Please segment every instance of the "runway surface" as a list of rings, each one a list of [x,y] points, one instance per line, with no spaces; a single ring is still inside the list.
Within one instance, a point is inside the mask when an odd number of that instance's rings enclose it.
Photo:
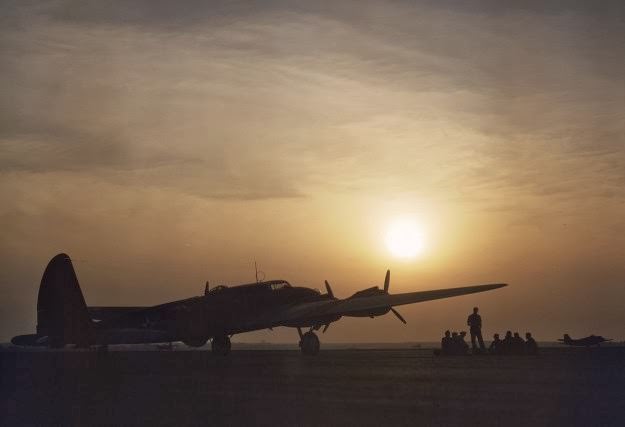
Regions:
[[[5,349],[0,352],[2,374],[0,420],[3,425],[109,425],[113,424],[156,425],[490,425],[524,426],[533,425],[625,425],[625,347],[595,349],[544,349],[539,357],[507,356],[434,357],[431,349],[353,350],[324,350],[316,357],[304,357],[296,351],[235,351],[228,357],[217,357],[206,351],[113,351],[101,354],[93,351],[63,351],[25,352]]]

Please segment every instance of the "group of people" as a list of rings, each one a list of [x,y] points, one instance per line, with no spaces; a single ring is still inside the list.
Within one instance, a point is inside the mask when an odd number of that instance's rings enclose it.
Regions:
[[[469,346],[465,340],[466,332],[462,331],[459,333],[455,331],[451,332],[448,330],[446,330],[444,336],[441,341],[441,355],[464,355],[468,354],[469,350]]]
[[[536,342],[529,331],[525,335],[525,340],[516,332],[507,331],[503,341],[497,333],[487,350],[481,333],[482,325],[482,321],[478,307],[474,307],[473,312],[467,319],[467,324],[469,327],[472,350],[473,354],[485,354],[487,353],[499,355],[521,355],[523,354],[534,355],[538,353],[538,347]],[[451,332],[447,329],[441,341],[441,348],[440,353],[444,355],[465,355],[469,353],[469,345],[465,340],[466,332]]]
[[[503,340],[500,339],[499,334],[495,334],[488,351],[492,354],[503,355],[534,355],[538,354],[538,347],[536,342],[529,331],[525,335],[526,339],[525,340],[520,336],[518,332],[512,333],[511,331],[507,331]]]

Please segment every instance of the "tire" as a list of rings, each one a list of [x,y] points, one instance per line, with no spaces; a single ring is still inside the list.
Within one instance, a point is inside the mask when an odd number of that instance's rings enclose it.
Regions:
[[[183,340],[184,344],[190,347],[195,347],[195,348],[204,346],[208,340],[208,338],[201,337],[197,337],[195,338],[190,338]]]
[[[223,336],[221,337],[214,337],[211,344],[212,353],[224,356],[228,355],[231,351],[231,342],[229,336]]]
[[[300,346],[301,350],[304,355],[309,355],[313,356],[318,354],[320,349],[320,343],[318,338],[316,334],[312,332],[306,332],[302,337],[300,342]]]

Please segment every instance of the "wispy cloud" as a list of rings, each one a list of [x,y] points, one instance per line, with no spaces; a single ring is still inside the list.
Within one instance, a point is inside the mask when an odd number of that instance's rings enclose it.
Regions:
[[[4,44],[13,55],[4,65],[8,83],[2,103],[3,169],[116,169],[151,169],[151,177],[162,175],[174,187],[178,179],[188,187],[193,175],[171,177],[167,173],[178,165],[195,164],[225,178],[210,180],[227,186],[212,193],[228,197],[228,181],[238,188],[263,183],[267,190],[284,180],[280,194],[301,194],[317,183],[342,181],[349,189],[378,180],[387,186],[389,178],[411,189],[415,181],[431,182],[433,171],[423,165],[442,158],[454,173],[446,175],[450,180],[483,179],[516,187],[534,185],[539,190],[562,170],[556,159],[621,152],[623,145],[622,85],[613,79],[624,66],[623,57],[612,55],[623,30],[611,16],[587,18],[574,8],[546,14],[531,10],[516,10],[493,17],[479,9],[452,10],[427,4],[418,9],[402,2],[386,8],[372,2],[369,9],[355,11],[332,7],[288,7],[278,2],[265,7],[208,7],[193,1],[180,8],[140,3],[114,3],[106,9],[97,4],[53,3],[21,18],[33,25],[28,29],[5,29]],[[544,170],[529,180],[528,163]],[[206,182],[207,176],[199,172],[198,182]],[[591,22],[580,30],[581,19]],[[272,194],[251,189],[250,194]]]
[[[272,239],[283,234],[283,222],[309,214],[310,233],[317,234],[335,213],[347,208],[341,204],[312,208],[316,200],[328,195],[353,200],[405,198],[407,205],[423,198],[492,218],[502,216],[509,226],[543,225],[561,214],[580,223],[598,222],[603,236],[623,227],[625,191],[625,31],[623,2],[524,2],[516,4],[488,1],[475,4],[442,1],[349,2],[153,2],[99,1],[3,2],[0,29],[0,215],[12,231],[1,250],[7,253],[33,239],[43,248],[63,240],[68,231],[105,236],[103,221],[157,248],[161,223],[190,229],[216,217],[230,225],[201,237],[227,245],[231,236],[261,216]],[[194,233],[178,237],[177,229],[168,234],[168,246]],[[240,222],[235,222],[231,208],[242,205]],[[81,250],[90,245],[73,241]]]

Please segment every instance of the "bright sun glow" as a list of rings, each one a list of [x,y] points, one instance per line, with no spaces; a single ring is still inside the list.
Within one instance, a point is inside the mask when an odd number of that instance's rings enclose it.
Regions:
[[[385,239],[387,247],[394,257],[409,259],[415,258],[423,252],[425,248],[425,237],[423,231],[415,221],[405,219],[395,221],[389,226]]]

